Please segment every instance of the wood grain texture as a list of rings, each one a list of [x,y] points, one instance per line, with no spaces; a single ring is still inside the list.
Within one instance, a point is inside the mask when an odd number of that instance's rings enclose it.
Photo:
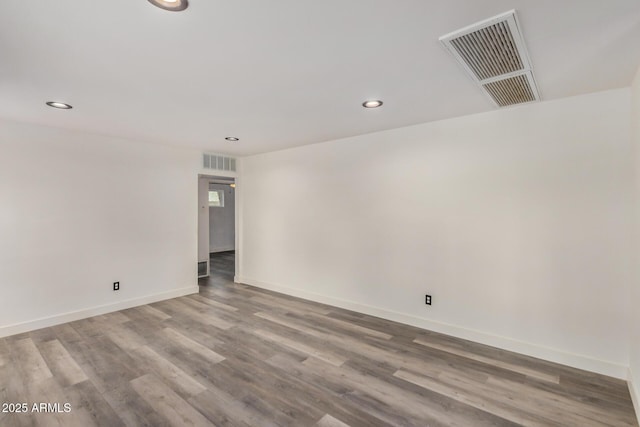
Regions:
[[[27,338],[16,341],[13,346],[14,356],[14,360],[18,360],[19,369],[27,380],[27,383],[36,383],[52,377],[52,374],[49,368],[38,349],[31,338]]]
[[[208,361],[215,364],[224,360],[224,357],[207,347],[170,328],[165,328],[163,331],[166,337],[185,348],[189,351],[199,355]]]
[[[391,426],[638,426],[626,382],[401,324],[232,282],[234,253],[221,253],[212,258],[212,275],[201,282],[200,294],[173,299],[0,339],[0,402],[46,402],[72,405],[72,413],[0,413],[0,426],[240,426],[309,426],[328,427]]]
[[[40,350],[47,365],[60,384],[65,387],[80,383],[88,379],[85,373],[70,355],[58,339],[41,344]]]
[[[138,307],[138,310],[146,315],[151,316],[161,321],[164,320],[169,319],[171,316],[149,305],[145,305],[145,306]]]
[[[133,388],[145,401],[161,415],[168,420],[169,424],[175,427],[191,426],[198,427],[208,427],[214,425],[191,405],[181,398],[170,388],[150,373],[136,379],[131,382]]]
[[[346,424],[328,414],[324,416],[316,423],[316,427],[348,427],[350,426]]]
[[[559,383],[559,376],[547,374],[538,370],[501,361],[494,358],[487,357],[472,353],[473,352],[458,349],[454,347],[444,345],[417,338],[413,342],[452,354],[483,363],[506,369],[515,372],[520,373],[529,377],[551,382],[557,384]]]
[[[197,382],[196,380],[187,374],[181,369],[164,358],[147,346],[143,346],[134,351],[134,355],[140,358],[140,360],[154,371],[156,375],[162,378],[167,384],[171,385],[172,389],[182,396],[190,397],[198,394],[206,390],[206,387]]]

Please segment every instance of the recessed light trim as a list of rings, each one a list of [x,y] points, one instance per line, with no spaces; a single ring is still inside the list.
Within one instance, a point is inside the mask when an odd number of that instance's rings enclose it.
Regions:
[[[153,5],[165,10],[172,11],[182,11],[188,7],[188,0],[147,0]]]
[[[62,109],[70,109],[74,108],[70,105],[65,103],[53,101],[48,101],[50,102],[46,102],[46,106],[47,105],[53,108]]]
[[[363,101],[362,106],[365,108],[377,108],[383,105],[383,101],[379,100],[368,100],[364,102]]]
[[[234,137],[229,136],[231,137],[227,137],[224,139],[231,142],[235,142],[240,140],[238,139],[240,138]]]

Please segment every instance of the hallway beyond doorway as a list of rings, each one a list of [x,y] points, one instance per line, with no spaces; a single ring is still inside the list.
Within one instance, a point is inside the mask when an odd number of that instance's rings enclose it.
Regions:
[[[210,275],[207,277],[201,278],[197,281],[199,286],[217,285],[225,283],[233,282],[235,271],[235,251],[226,251],[222,252],[210,253]]]

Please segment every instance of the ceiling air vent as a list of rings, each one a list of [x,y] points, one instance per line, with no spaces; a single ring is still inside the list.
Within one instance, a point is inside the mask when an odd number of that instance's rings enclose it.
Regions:
[[[535,101],[536,97],[533,90],[525,76],[521,75],[513,77],[495,81],[489,83],[483,84],[484,89],[489,93],[493,100],[501,107],[517,104]]]
[[[236,172],[236,159],[234,158],[205,153],[203,156],[203,167],[206,169],[210,169],[224,171],[229,171]]]
[[[502,107],[535,101],[540,99],[530,62],[516,15],[514,10],[502,14],[440,37],[442,43],[497,106]]]

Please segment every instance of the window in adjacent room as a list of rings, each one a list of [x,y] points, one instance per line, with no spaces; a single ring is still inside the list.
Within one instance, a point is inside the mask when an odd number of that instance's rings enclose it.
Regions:
[[[224,191],[222,190],[209,190],[209,207],[224,207]]]

